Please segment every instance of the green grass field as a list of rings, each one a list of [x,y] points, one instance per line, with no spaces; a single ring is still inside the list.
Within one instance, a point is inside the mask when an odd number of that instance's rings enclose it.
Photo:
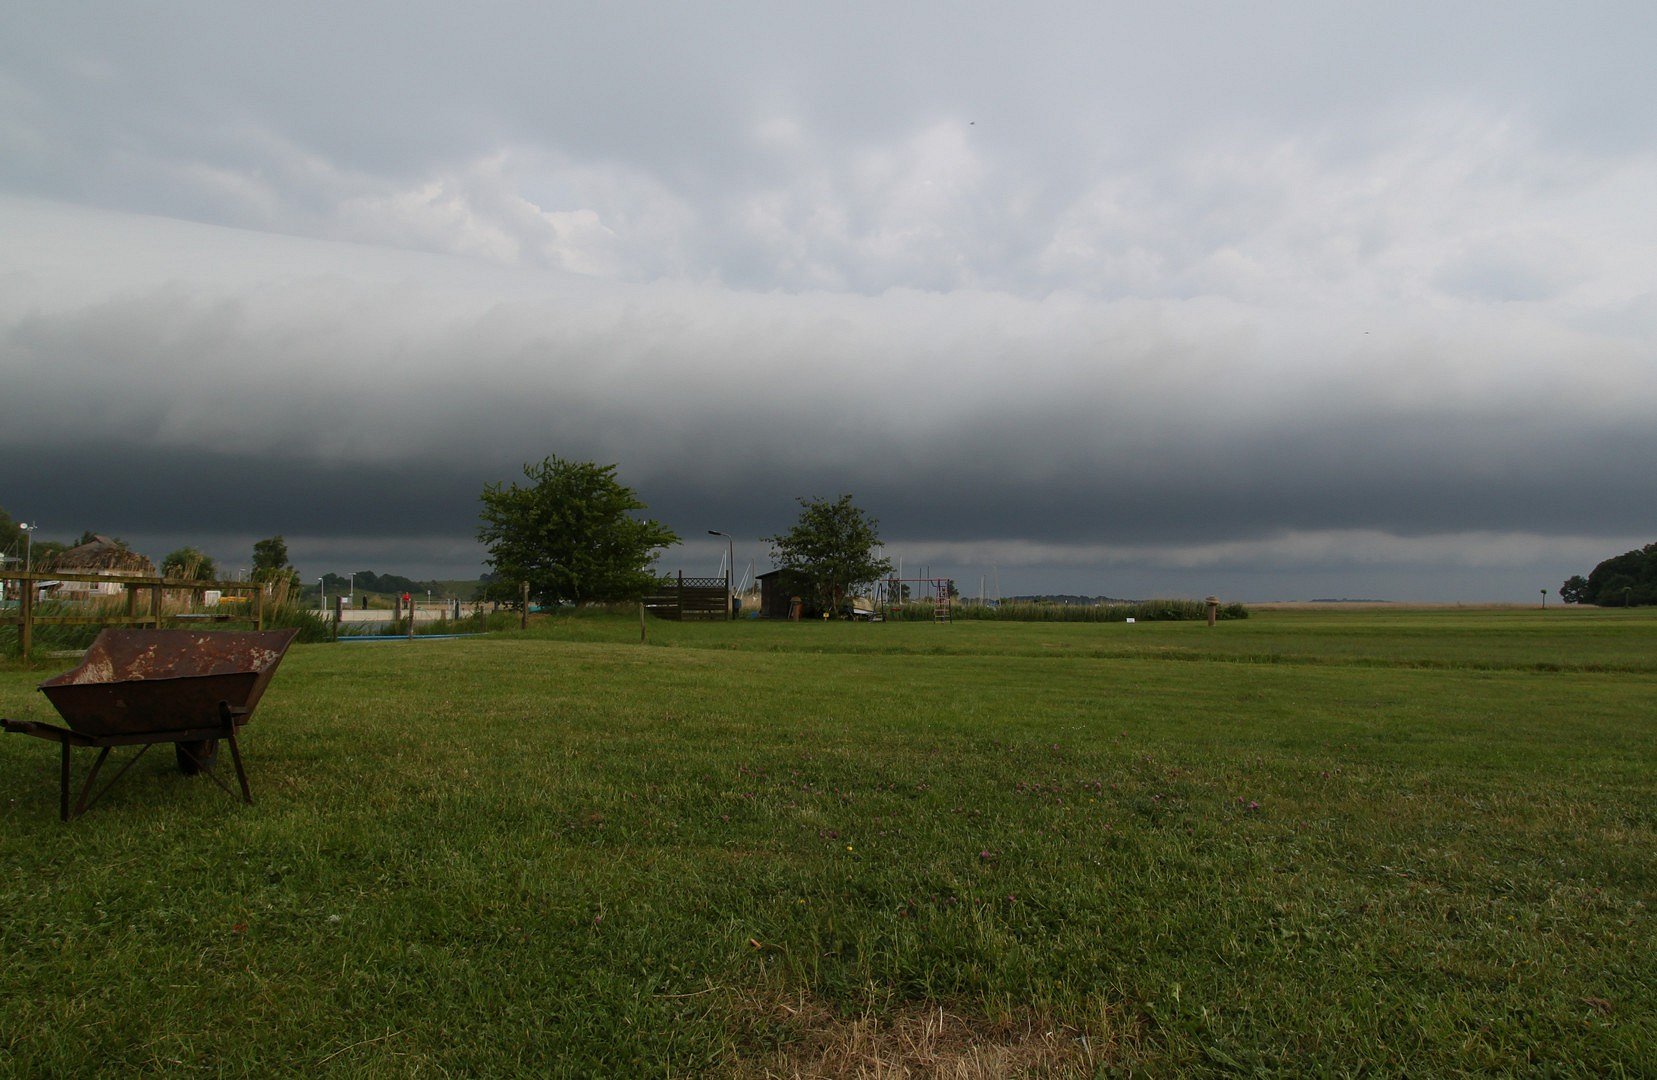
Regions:
[[[459,640],[294,646],[243,740],[256,806],[176,772],[165,747],[147,756],[82,819],[58,823],[56,746],[20,736],[0,736],[0,1075],[229,1074],[682,1076],[1331,1074],[1652,1076],[1657,1070],[1657,612],[1453,610],[1262,613],[1212,628],[1199,624],[668,624],[609,617],[551,620],[520,633]],[[73,661],[0,668],[0,716],[55,721],[35,683]]]

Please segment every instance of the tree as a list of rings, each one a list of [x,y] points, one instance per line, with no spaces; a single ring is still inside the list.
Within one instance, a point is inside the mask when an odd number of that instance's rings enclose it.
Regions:
[[[1657,542],[1601,561],[1585,579],[1577,575],[1567,580],[1561,590],[1561,595],[1571,602],[1588,603],[1600,606],[1632,606],[1657,604]],[[1571,596],[1566,596],[1566,589],[1571,589]]]
[[[850,494],[843,494],[835,500],[799,498],[802,510],[798,521],[788,532],[765,538],[770,541],[773,562],[808,582],[819,611],[838,612],[842,601],[854,591],[892,573],[892,561],[876,554],[881,545],[876,520],[854,505]]]
[[[298,581],[298,573],[288,560],[288,550],[283,536],[278,535],[255,542],[253,549],[251,579],[255,582],[268,584],[285,583],[291,586]]]
[[[218,575],[215,561],[194,547],[186,546],[172,552],[165,557],[161,564],[161,572],[164,577],[180,580],[193,581],[214,581]]]
[[[24,545],[24,534],[19,523],[13,520],[3,507],[0,507],[0,566],[5,565],[7,559],[15,555],[20,567],[22,564],[22,556]]]
[[[1580,575],[1573,575],[1562,584],[1559,591],[1562,602],[1578,604],[1587,602],[1588,580]]]
[[[636,518],[633,512],[647,509],[631,489],[617,481],[615,464],[606,466],[551,457],[522,468],[528,485],[487,484],[483,491],[479,539],[487,548],[495,579],[487,592],[494,599],[517,600],[520,582],[529,582],[531,599],[544,605],[616,601],[640,598],[658,585],[658,577],[648,569],[661,549],[679,542],[678,535],[654,520]]]

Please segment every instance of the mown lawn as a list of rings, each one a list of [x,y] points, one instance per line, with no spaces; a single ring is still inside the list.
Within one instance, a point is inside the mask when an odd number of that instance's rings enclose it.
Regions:
[[[245,808],[154,752],[74,824],[58,823],[56,747],[20,736],[0,737],[0,1073],[36,1076],[135,1072],[387,1075],[850,1075],[882,1068],[962,1074],[1303,1073],[1649,1075],[1656,1073],[1657,615],[1635,611],[1266,612],[1210,629],[1200,624],[652,624],[642,648],[636,618],[557,619],[520,634],[460,640],[303,646],[291,650],[243,742],[257,805]],[[50,668],[0,668],[0,716],[54,720],[33,684],[71,661]]]

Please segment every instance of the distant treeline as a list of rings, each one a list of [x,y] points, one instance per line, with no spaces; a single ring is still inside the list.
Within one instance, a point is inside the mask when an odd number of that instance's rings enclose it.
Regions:
[[[1139,601],[1103,596],[1091,596],[1071,594],[1033,594],[1006,597],[996,602],[1007,604],[1050,604],[1091,606],[1106,605],[1132,605]]]
[[[452,583],[433,580],[420,581],[396,574],[377,574],[371,571],[360,571],[348,576],[329,573],[322,576],[322,583],[330,593],[358,591],[375,593],[414,594],[423,594],[428,591],[436,592],[450,590]]]
[[[1203,601],[1162,599],[1135,602],[1127,601],[1095,603],[1016,602],[1006,599],[995,605],[970,603],[955,605],[951,618],[962,620],[1021,621],[1029,622],[1124,622],[1131,618],[1137,622],[1203,620],[1207,618],[1207,604]],[[898,618],[927,620],[935,617],[932,604],[912,602],[903,606]],[[1220,619],[1246,619],[1249,613],[1241,603],[1233,603],[1220,606],[1218,613]]]
[[[1609,606],[1636,606],[1657,604],[1657,541],[1643,547],[1603,561],[1585,578],[1579,575],[1567,579],[1559,589],[1560,597],[1567,602]]]

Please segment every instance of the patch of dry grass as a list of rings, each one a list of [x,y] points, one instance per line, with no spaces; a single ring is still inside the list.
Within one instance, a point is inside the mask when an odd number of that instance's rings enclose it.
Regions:
[[[1107,1023],[1091,1032],[1029,1012],[998,1019],[962,1014],[937,1003],[909,1004],[885,1013],[868,1010],[857,1016],[845,1016],[806,995],[787,998],[757,996],[741,1004],[751,1034],[761,1033],[774,1048],[737,1061],[732,1075],[755,1080],[895,1080],[994,1080],[1011,1077],[1065,1077],[1093,1075],[1102,1067],[1118,1062],[1139,1040],[1138,1024],[1128,1023],[1113,1031]]]

